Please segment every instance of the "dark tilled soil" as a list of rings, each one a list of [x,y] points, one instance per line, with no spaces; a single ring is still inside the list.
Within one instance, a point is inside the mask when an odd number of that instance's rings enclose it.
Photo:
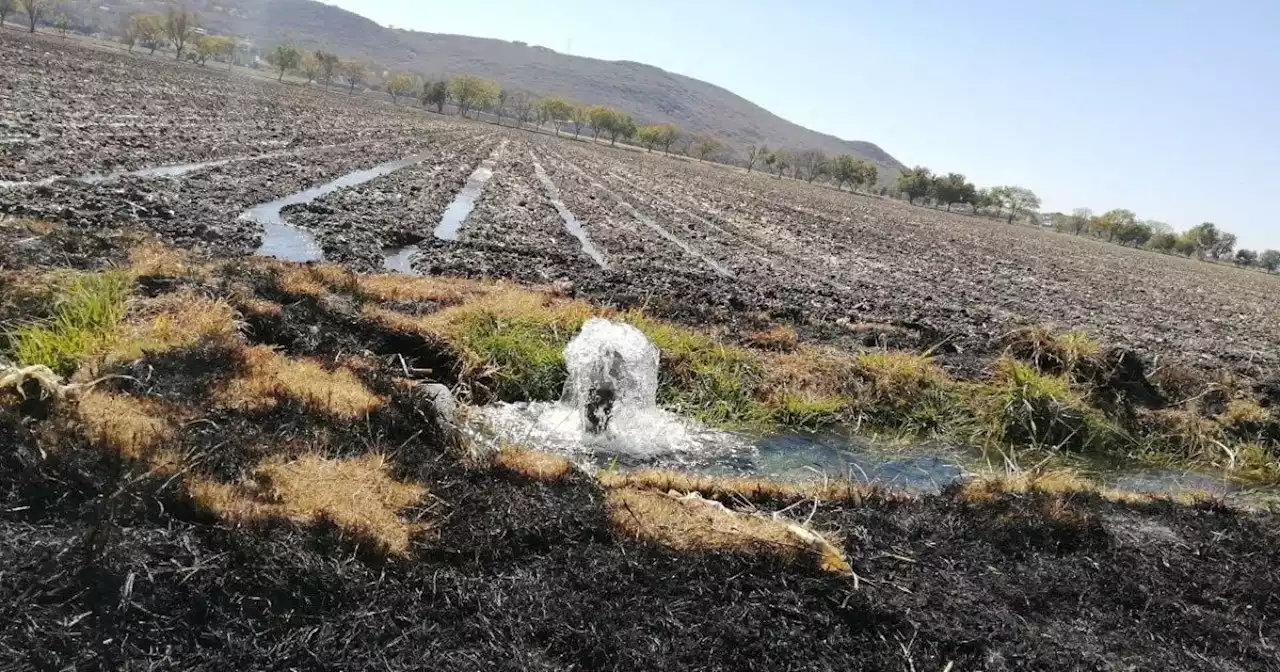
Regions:
[[[1208,379],[1225,370],[1262,380],[1273,377],[1280,359],[1275,277],[964,216],[698,163],[438,117],[422,110],[301,86],[279,86],[203,68],[86,49],[73,42],[11,33],[0,47],[0,72],[10,88],[0,111],[0,132],[11,139],[0,152],[0,180],[29,180],[288,151],[287,156],[231,163],[170,179],[128,178],[94,186],[66,180],[43,186],[0,186],[0,213],[41,217],[93,231],[136,225],[217,255],[255,250],[261,233],[253,223],[237,219],[244,209],[382,162],[426,150],[426,162],[285,213],[316,232],[327,257],[363,269],[378,268],[380,250],[425,239],[418,267],[429,272],[508,277],[528,281],[568,280],[585,296],[622,306],[642,306],[671,318],[721,325],[733,336],[780,321],[792,324],[810,341],[932,348],[959,374],[978,375],[1012,329],[1039,324],[1083,330],[1161,366],[1179,364]],[[455,244],[432,241],[429,232],[475,165],[502,139],[508,142],[493,179]],[[536,159],[612,266],[602,272],[559,227],[549,199],[530,167]],[[668,231],[658,234],[643,218]]]
[[[67,457],[36,437],[40,430],[7,414],[0,422],[9,449],[0,459],[0,666],[10,669],[242,669],[847,670],[1276,670],[1279,632],[1280,548],[1274,516],[1168,505],[1131,508],[1083,497],[1013,496],[988,504],[968,504],[946,494],[909,502],[819,506],[812,524],[840,536],[859,581],[749,553],[677,553],[621,535],[609,524],[598,486],[583,477],[556,486],[522,482],[490,472],[466,469],[396,424],[369,444],[394,456],[401,476],[429,483],[431,499],[417,515],[433,526],[404,559],[384,560],[361,551],[359,541],[327,525],[300,527],[283,522],[256,529],[231,529],[199,514],[163,479],[142,479],[84,445]],[[223,418],[222,444],[256,446],[273,435],[253,432],[249,419]],[[251,421],[295,433],[317,421],[278,413]],[[139,393],[162,393],[155,382]]]
[[[102,388],[171,405],[189,418],[171,448],[189,456],[190,472],[225,482],[241,482],[256,462],[270,455],[318,450],[336,458],[381,452],[398,478],[423,483],[431,495],[403,515],[430,525],[403,559],[372,554],[364,540],[329,524],[301,525],[284,521],[235,529],[198,510],[183,494],[181,478],[152,476],[83,439],[63,407],[25,416],[10,397],[0,410],[0,669],[674,670],[1279,670],[1280,521],[1274,513],[1236,511],[1213,505],[1117,504],[1089,495],[1014,495],[974,503],[951,491],[916,499],[807,503],[780,513],[836,538],[858,578],[831,574],[763,552],[680,553],[632,538],[611,525],[599,483],[579,475],[557,484],[533,482],[465,462],[443,441],[426,400],[399,383],[402,352],[414,366],[450,371],[448,362],[433,360],[431,346],[362,321],[353,305],[283,293],[269,270],[236,262],[198,285],[149,279],[156,292],[180,285],[216,297],[245,289],[281,305],[281,316],[249,320],[244,333],[291,356],[333,363],[360,353],[365,384],[391,401],[363,422],[340,422],[288,402],[262,412],[208,408],[209,391],[241,366],[232,350],[205,345],[116,367]],[[32,256],[84,267],[122,258],[123,239],[54,232],[39,237]],[[494,198],[518,198],[520,186],[495,182]],[[782,510],[780,502],[755,501],[761,512]],[[33,308],[4,306],[5,321]]]

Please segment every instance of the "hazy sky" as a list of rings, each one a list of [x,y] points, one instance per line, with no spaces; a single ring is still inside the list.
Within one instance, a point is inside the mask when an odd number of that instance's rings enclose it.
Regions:
[[[476,0],[469,2],[378,0],[331,0],[335,4],[396,27],[524,41],[583,56],[643,62],[721,85],[796,123],[848,139],[874,141],[904,163],[964,173],[979,185],[1022,184],[1041,194],[1046,210],[1131,208],[1142,218],[1165,220],[1180,229],[1210,220],[1239,235],[1243,245],[1280,248],[1280,216],[1273,205],[1280,179],[1280,0],[1076,0],[1072,2],[915,0],[864,2],[849,0],[655,0],[620,2],[592,0]]]

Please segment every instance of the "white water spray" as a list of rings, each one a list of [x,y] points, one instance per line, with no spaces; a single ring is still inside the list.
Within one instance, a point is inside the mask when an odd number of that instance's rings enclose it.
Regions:
[[[702,459],[715,454],[752,452],[750,444],[731,434],[711,430],[657,407],[660,352],[638,328],[592,317],[564,351],[568,377],[561,401],[492,405],[477,410],[482,431],[490,441],[505,442],[572,455],[604,454],[640,459],[694,457]]]

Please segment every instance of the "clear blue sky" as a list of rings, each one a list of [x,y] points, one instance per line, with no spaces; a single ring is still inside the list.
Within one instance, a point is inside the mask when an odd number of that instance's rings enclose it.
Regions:
[[[1209,220],[1239,235],[1243,245],[1280,248],[1280,214],[1273,205],[1280,183],[1280,0],[1077,0],[1073,2],[917,0],[864,2],[849,0],[654,0],[625,2],[498,0],[463,2],[379,0],[330,0],[379,22],[402,28],[518,40],[584,56],[639,61],[721,85],[794,122],[842,137],[875,142],[906,164],[964,173],[980,185],[1021,184],[1041,194],[1046,210],[1130,208],[1143,218],[1164,220],[1181,229]]]

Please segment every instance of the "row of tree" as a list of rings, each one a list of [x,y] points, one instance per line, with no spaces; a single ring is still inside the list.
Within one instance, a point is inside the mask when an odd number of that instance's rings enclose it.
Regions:
[[[628,113],[602,105],[584,105],[553,96],[539,99],[529,92],[508,89],[493,81],[465,73],[438,81],[405,72],[383,73],[381,86],[396,104],[411,99],[442,114],[449,103],[465,118],[480,110],[495,115],[499,124],[508,119],[519,125],[549,126],[556,135],[571,130],[576,138],[588,130],[594,140],[633,141],[650,151],[660,148],[667,155],[675,150],[700,160],[728,160],[729,146],[714,137],[685,134],[674,123],[639,126]],[[1234,259],[1237,264],[1280,271],[1280,253],[1273,251],[1235,250],[1236,237],[1207,222],[1179,234],[1162,221],[1140,221],[1132,211],[1118,208],[1096,216],[1087,209],[1078,209],[1071,215],[1050,216],[1047,222],[1059,230],[1080,235],[1090,235],[1118,244],[1214,260]],[[921,165],[902,173],[891,187],[880,187],[879,194],[932,204],[950,211],[955,204],[967,205],[979,214],[992,210],[1012,223],[1016,217],[1033,217],[1042,204],[1037,194],[1021,186],[1001,186],[979,189],[961,173],[936,174]],[[229,37],[207,35],[198,29],[199,16],[183,8],[171,6],[165,15],[135,15],[120,25],[121,41],[133,49],[136,44],[152,51],[171,45],[177,57],[204,64],[210,59],[248,64],[254,57],[246,44]],[[820,179],[835,186],[874,189],[880,175],[874,163],[848,155],[829,157],[821,151],[771,149],[765,144],[750,144],[743,150],[741,163],[749,173],[759,167],[780,179],[790,172],[791,178],[812,183]],[[377,76],[378,67],[321,50],[311,52],[283,43],[268,53],[265,60],[277,70],[281,81],[287,73],[328,86],[340,79],[351,93]],[[32,11],[32,29],[43,13],[47,0],[0,0],[0,23],[17,6]]]
[[[1050,215],[1049,222],[1056,230],[1081,236],[1089,236],[1126,246],[1141,247],[1165,253],[1218,261],[1232,260],[1242,266],[1255,267],[1274,272],[1280,270],[1280,252],[1269,250],[1260,253],[1249,249],[1236,250],[1238,240],[1234,234],[1221,229],[1214,223],[1206,222],[1179,233],[1167,223],[1155,220],[1140,220],[1133,211],[1126,209],[1114,209],[1096,216],[1089,208],[1078,208],[1069,215]]]

